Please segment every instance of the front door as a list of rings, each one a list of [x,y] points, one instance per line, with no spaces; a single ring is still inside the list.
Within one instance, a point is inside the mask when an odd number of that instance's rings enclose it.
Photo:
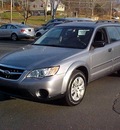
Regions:
[[[91,76],[92,80],[93,80],[108,74],[111,73],[113,66],[112,67],[113,56],[112,58],[113,52],[113,47],[112,49],[111,44],[108,44],[108,40],[107,35],[105,29],[101,29],[97,31],[93,42],[100,41],[101,41],[105,42],[105,46],[101,47],[96,47],[95,49],[95,47],[90,50],[90,56],[91,66],[90,70],[91,72]]]
[[[0,28],[0,37],[6,37],[6,35],[7,25],[2,25]]]

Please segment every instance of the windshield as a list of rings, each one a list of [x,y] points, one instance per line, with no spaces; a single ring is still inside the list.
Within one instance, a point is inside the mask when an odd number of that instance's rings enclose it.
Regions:
[[[34,43],[35,45],[50,46],[62,47],[73,48],[85,49],[87,47],[91,37],[93,30],[92,28],[80,27],[57,27],[52,29],[46,33],[41,37]]]

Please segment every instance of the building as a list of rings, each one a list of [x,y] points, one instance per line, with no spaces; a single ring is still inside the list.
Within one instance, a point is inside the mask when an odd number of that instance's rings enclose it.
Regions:
[[[45,14],[45,10],[48,12],[52,11],[51,10],[51,5],[50,0],[36,0],[34,1],[29,3],[30,9],[30,10],[32,13],[32,15],[44,15]],[[65,5],[60,2],[58,6],[57,11],[62,12],[66,11],[65,10]],[[46,5],[47,3],[47,7]]]

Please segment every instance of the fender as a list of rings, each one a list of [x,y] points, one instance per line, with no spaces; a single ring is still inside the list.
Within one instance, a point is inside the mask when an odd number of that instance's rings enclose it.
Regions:
[[[61,94],[64,94],[66,92],[69,81],[72,74],[74,70],[75,70],[80,67],[85,67],[87,69],[88,73],[89,74],[90,69],[89,68],[87,64],[85,62],[81,61],[76,61],[78,62],[75,62],[72,64],[71,65],[66,72],[65,76],[64,76],[62,85]],[[88,76],[88,80],[89,79],[89,75]]]

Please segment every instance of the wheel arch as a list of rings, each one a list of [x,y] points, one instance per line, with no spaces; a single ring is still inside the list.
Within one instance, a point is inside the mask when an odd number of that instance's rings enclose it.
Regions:
[[[12,36],[14,34],[18,36],[16,32],[12,32],[11,35]]]
[[[81,66],[77,68],[74,70],[78,70],[81,71],[85,76],[87,84],[88,82],[88,71],[86,67],[85,66]]]
[[[89,78],[89,67],[87,65],[83,64],[81,64],[77,62],[77,63],[72,64],[67,71],[64,77],[62,86],[62,90],[61,91],[63,95],[66,91],[68,86],[68,84],[70,79],[75,70],[77,70],[81,71],[84,75],[86,79],[86,84],[88,84]]]
[[[17,40],[19,38],[16,32],[12,32],[11,34],[11,38],[13,34],[14,36],[14,33],[17,37]]]

